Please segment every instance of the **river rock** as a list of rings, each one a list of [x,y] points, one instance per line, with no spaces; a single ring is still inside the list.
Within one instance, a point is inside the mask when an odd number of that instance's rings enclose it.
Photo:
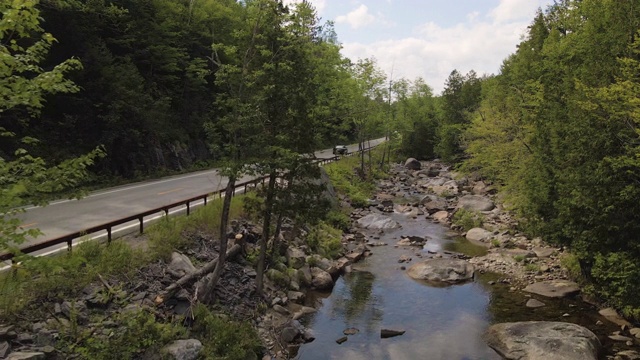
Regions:
[[[185,340],[174,340],[170,345],[165,346],[164,350],[172,359],[179,360],[193,360],[197,359],[201,350],[203,346],[199,340],[195,339],[187,339]]]
[[[381,338],[388,338],[402,335],[406,332],[403,330],[399,330],[385,329],[381,329]]]
[[[569,296],[577,294],[580,290],[577,284],[574,282],[566,280],[557,279],[557,280],[544,281],[535,283],[527,286],[523,291],[528,292],[551,298],[560,298]]]
[[[473,242],[482,242],[488,239],[493,236],[493,233],[489,231],[482,228],[473,228],[466,232],[466,239]]]
[[[286,251],[286,257],[287,263],[291,268],[298,269],[302,267],[305,263],[306,259],[306,255],[304,251],[299,248],[295,247],[288,247]]]
[[[357,222],[358,226],[368,229],[384,230],[391,229],[399,228],[400,224],[396,221],[388,217],[381,214],[373,213],[360,218]]]
[[[475,271],[475,267],[466,261],[458,259],[448,258],[442,258],[440,259],[429,259],[413,265],[407,270],[407,274],[412,278],[418,280],[425,280],[430,282],[445,283],[458,283],[472,279]]]
[[[546,306],[544,303],[536,299],[529,299],[526,304],[525,306],[529,308],[536,308]]]
[[[417,159],[413,158],[408,158],[405,162],[405,168],[406,168],[410,170],[420,170],[421,168],[421,164]]]
[[[611,308],[607,308],[599,310],[599,314],[604,317],[609,321],[619,326],[631,326],[630,322],[629,322],[620,316],[615,309]]]
[[[425,210],[431,213],[447,209],[447,202],[444,198],[434,195],[427,195],[420,200],[420,204],[424,206]]]
[[[524,360],[597,360],[600,347],[600,343],[597,337],[589,330],[576,324],[560,322],[529,321],[525,322],[504,323],[492,325],[484,335],[488,345],[505,359]]]
[[[333,279],[329,273],[317,267],[312,267],[311,270],[312,280],[311,285],[318,290],[329,290],[333,288]]]
[[[624,350],[626,351],[622,351],[615,354],[615,360],[640,360],[640,355],[637,351],[631,350]]]
[[[449,214],[446,210],[442,210],[444,211],[439,211],[435,213],[432,215],[433,219],[439,222],[446,222],[448,218]]]
[[[477,195],[465,195],[460,197],[458,201],[458,207],[463,208],[470,211],[488,211],[492,210],[495,206],[493,202],[489,199],[483,196]]]

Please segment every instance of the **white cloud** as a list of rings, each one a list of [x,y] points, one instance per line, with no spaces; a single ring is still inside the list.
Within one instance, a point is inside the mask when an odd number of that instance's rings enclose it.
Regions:
[[[354,29],[360,28],[370,24],[374,22],[375,16],[369,13],[367,5],[361,4],[359,7],[345,15],[343,15],[336,17],[336,23],[346,23],[350,25]]]
[[[523,0],[500,0],[499,5],[490,12],[489,15],[495,22],[500,23],[515,20],[532,20],[533,16],[532,15],[540,5],[539,1]]]
[[[308,0],[311,4],[316,10],[318,14],[321,14],[326,7],[326,0]],[[283,0],[284,5],[290,5],[299,3],[303,0]]]
[[[505,57],[516,50],[516,46],[530,21],[500,23],[475,20],[468,23],[461,23],[451,27],[442,27],[432,22],[421,25],[417,28],[413,37],[383,41],[366,44],[351,42],[343,43],[343,54],[354,60],[360,58],[375,56],[381,69],[389,74],[394,67],[394,79],[404,77],[411,80],[421,76],[438,93],[443,89],[445,80],[452,70],[456,69],[464,74],[473,69],[479,75],[496,73]],[[533,16],[531,11],[528,16]]]

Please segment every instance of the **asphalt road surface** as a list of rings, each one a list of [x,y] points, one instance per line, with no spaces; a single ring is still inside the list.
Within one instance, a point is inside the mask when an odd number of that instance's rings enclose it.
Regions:
[[[135,183],[94,192],[79,200],[67,200],[55,201],[44,207],[28,207],[25,212],[19,215],[23,229],[38,228],[44,234],[20,246],[25,246],[41,242],[139,213],[192,197],[224,188],[227,183],[227,179],[219,175],[218,170],[214,169],[148,181]],[[138,228],[138,221],[113,228],[113,233],[132,231]],[[329,158],[334,156],[331,148],[314,153],[319,158]],[[40,251],[38,255],[52,253],[66,247],[63,245],[58,248]],[[371,147],[384,141],[384,138],[371,140]],[[145,217],[145,222],[161,217],[160,213],[156,216]],[[357,151],[358,144],[348,146],[350,152]],[[106,236],[106,230],[104,234],[100,233],[92,234],[93,238]],[[248,181],[252,177],[245,177],[238,182]],[[176,209],[170,213],[184,211],[184,209]]]

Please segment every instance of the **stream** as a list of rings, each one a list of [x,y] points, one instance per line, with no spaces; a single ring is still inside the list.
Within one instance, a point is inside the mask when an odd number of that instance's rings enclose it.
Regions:
[[[302,320],[303,324],[314,332],[315,341],[301,346],[297,358],[302,360],[339,359],[355,360],[366,359],[448,359],[452,360],[501,359],[499,355],[485,344],[482,335],[488,326],[495,323],[514,321],[539,320],[572,322],[589,328],[598,336],[606,347],[606,333],[616,329],[611,324],[595,325],[601,318],[589,305],[578,300],[537,298],[547,305],[536,309],[524,307],[531,296],[518,291],[511,291],[510,285],[501,282],[502,277],[497,274],[476,274],[474,281],[459,285],[436,287],[409,278],[402,269],[429,257],[448,256],[446,252],[459,252],[471,256],[480,255],[486,250],[459,237],[453,238],[447,235],[448,228],[423,218],[413,219],[404,214],[392,213],[390,217],[402,224],[401,228],[384,232],[364,230],[368,240],[388,244],[384,246],[369,247],[373,255],[351,266],[353,270],[340,277],[331,293],[308,293],[307,305],[316,307],[318,311]],[[412,235],[429,238],[424,248],[395,246],[402,236]],[[404,335],[381,339],[380,329],[404,330]],[[355,328],[356,334],[348,335],[346,341],[340,344],[335,341],[345,336],[343,330]],[[402,255],[412,257],[409,263],[398,263]]]

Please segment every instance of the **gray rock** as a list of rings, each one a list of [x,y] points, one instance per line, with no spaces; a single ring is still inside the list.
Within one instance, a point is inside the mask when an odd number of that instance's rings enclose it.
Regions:
[[[571,323],[555,322],[531,321],[527,322],[504,323],[492,325],[485,334],[485,339],[490,347],[500,354],[504,359],[525,360],[598,360],[598,353],[601,345],[596,335],[584,327]]]
[[[286,256],[287,264],[294,269],[298,269],[302,267],[305,263],[306,254],[300,248],[294,247],[288,247],[286,251]]]
[[[310,286],[312,283],[312,274],[309,265],[304,265],[302,268],[298,269],[297,273],[297,277],[298,279],[301,283],[302,284],[306,286]]]
[[[10,345],[7,341],[4,341],[0,342],[0,359],[4,359],[7,355],[11,349]]]
[[[421,168],[421,163],[417,160],[414,158],[408,158],[405,162],[405,168],[409,169],[410,170],[420,170]]]
[[[616,310],[612,308],[606,308],[599,310],[599,314],[604,317],[609,321],[619,326],[630,326],[631,324],[626,320],[618,314]]]
[[[447,207],[447,202],[444,198],[434,195],[427,195],[421,199],[420,202],[429,213],[445,210]]]
[[[622,351],[615,354],[615,360],[640,360],[640,355],[637,351],[631,350],[624,350],[626,351]]]
[[[546,258],[551,256],[556,250],[552,248],[546,248],[536,247],[532,249],[538,258]]]
[[[273,306],[273,310],[280,314],[284,315],[288,315],[291,313],[287,309],[280,305],[277,304]]]
[[[632,338],[617,334],[612,334],[614,335],[609,335],[608,338],[614,341],[624,342],[631,341],[632,341]]]
[[[8,360],[40,360],[45,359],[45,353],[41,352],[16,352],[9,354],[9,356],[5,359]]]
[[[443,258],[441,259],[429,259],[413,265],[407,270],[407,274],[412,278],[418,280],[424,280],[437,283],[457,283],[466,281],[473,278],[475,270],[474,266],[466,261],[458,259],[448,258]]]
[[[492,237],[493,233],[489,231],[482,228],[473,228],[466,232],[466,239],[470,241],[481,242],[485,241]]]
[[[577,284],[573,282],[566,280],[552,280],[546,281],[539,282],[529,285],[525,287],[524,291],[536,294],[547,297],[554,298],[560,298],[569,296],[577,294],[580,290]]]
[[[197,359],[201,350],[203,346],[199,340],[195,339],[187,339],[185,340],[177,340],[168,345],[164,347],[164,351],[173,359],[178,360],[193,360]]]
[[[167,266],[167,271],[176,277],[181,277],[192,273],[196,271],[196,269],[189,258],[185,255],[174,251],[171,255],[171,261],[168,267]]]
[[[493,202],[489,199],[483,196],[477,195],[466,195],[459,198],[458,203],[458,207],[463,208],[467,210],[474,211],[488,211],[492,210],[495,206]]]
[[[89,312],[87,306],[84,301],[79,301],[72,303],[68,301],[64,301],[61,306],[61,312],[70,320],[75,317],[75,318],[79,324],[86,324],[88,321],[88,316]]]
[[[546,306],[544,303],[536,299],[529,299],[526,304],[525,306],[529,308],[536,308]]]
[[[446,222],[449,216],[449,214],[446,210],[442,210],[435,213],[432,216],[433,219],[439,222]]]
[[[396,221],[388,217],[381,214],[374,213],[365,216],[357,220],[357,225],[362,228],[370,229],[383,230],[399,228],[400,224]]]
[[[303,302],[305,298],[305,294],[303,292],[295,291],[288,291],[287,296],[292,302],[297,303],[301,303]]]
[[[331,275],[327,272],[317,267],[312,267],[311,270],[312,280],[311,284],[315,289],[320,290],[328,290],[332,289],[334,284]]]

